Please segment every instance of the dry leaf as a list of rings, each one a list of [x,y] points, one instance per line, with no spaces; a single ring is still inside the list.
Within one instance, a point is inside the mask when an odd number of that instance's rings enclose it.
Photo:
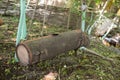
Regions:
[[[11,38],[12,41],[16,41],[16,38]]]
[[[3,24],[3,20],[1,18],[0,20],[0,25],[2,25]]]
[[[2,57],[0,55],[0,60],[2,60]]]
[[[41,80],[56,80],[56,79],[58,75],[57,73],[50,72],[49,74],[45,75],[43,79]]]

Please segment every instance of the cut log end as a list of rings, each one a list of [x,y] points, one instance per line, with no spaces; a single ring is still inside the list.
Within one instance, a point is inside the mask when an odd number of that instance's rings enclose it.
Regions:
[[[18,46],[17,47],[17,56],[20,62],[24,65],[28,65],[30,62],[30,56],[29,52],[25,46],[21,44]]]

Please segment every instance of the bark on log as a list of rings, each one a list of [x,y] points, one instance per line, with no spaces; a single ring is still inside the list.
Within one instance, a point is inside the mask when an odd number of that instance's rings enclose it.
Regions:
[[[64,53],[68,51],[77,49],[82,46],[88,46],[89,44],[89,40],[87,36],[80,30],[72,30],[74,31],[65,32],[57,35],[53,35],[42,37],[38,39],[34,40],[29,40],[19,44],[16,49],[16,53],[18,58],[21,64],[22,63],[24,65],[32,64],[38,62],[42,60],[50,59],[58,55],[59,54]]]

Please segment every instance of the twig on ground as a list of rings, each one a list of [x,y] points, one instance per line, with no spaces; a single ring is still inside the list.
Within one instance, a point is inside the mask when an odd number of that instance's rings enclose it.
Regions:
[[[96,56],[108,61],[112,62],[113,64],[113,59],[106,57],[103,56],[97,53],[96,52],[91,50],[84,47],[81,47],[80,49],[89,53]]]

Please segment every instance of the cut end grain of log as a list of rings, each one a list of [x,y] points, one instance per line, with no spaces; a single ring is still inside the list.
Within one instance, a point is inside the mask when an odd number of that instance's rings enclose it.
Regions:
[[[17,52],[22,54],[18,54],[19,57],[21,62],[22,62],[23,65],[28,65],[29,61],[29,57],[28,52],[25,47],[24,47],[20,45],[18,50],[17,51]],[[23,53],[24,53],[24,54],[23,55]]]

